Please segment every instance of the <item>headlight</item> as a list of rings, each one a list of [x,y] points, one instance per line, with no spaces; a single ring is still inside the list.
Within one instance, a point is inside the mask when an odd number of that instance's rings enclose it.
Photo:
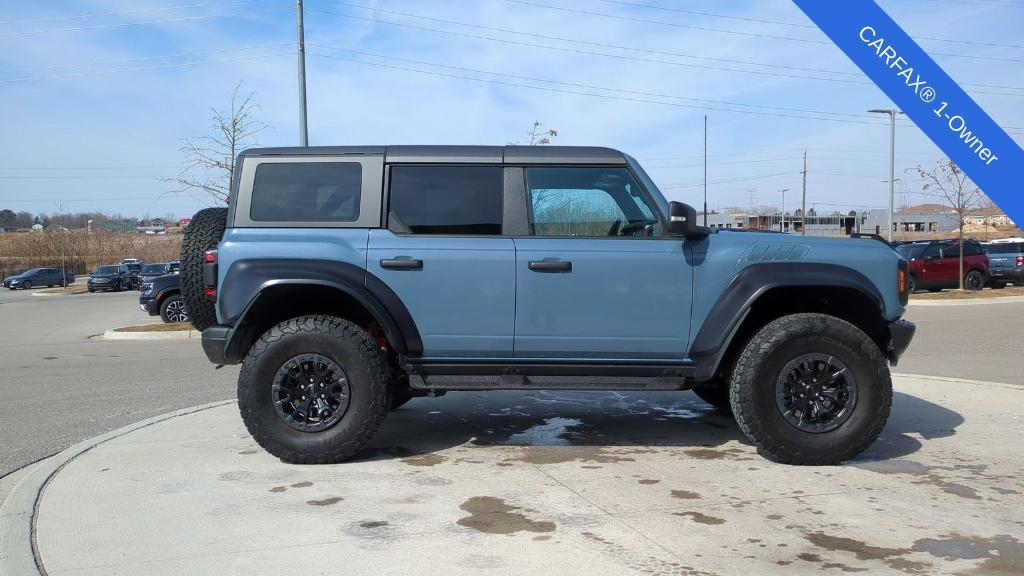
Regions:
[[[152,291],[153,287],[153,283],[143,283],[140,289],[144,292],[148,292]]]

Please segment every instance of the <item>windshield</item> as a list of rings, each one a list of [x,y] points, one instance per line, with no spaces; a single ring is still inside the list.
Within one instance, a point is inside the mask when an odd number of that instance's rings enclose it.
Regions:
[[[896,249],[900,256],[907,260],[919,258],[928,246],[927,244],[905,244],[897,247]]]
[[[94,270],[93,274],[100,275],[105,275],[116,274],[120,268],[118,266],[100,266]]]
[[[667,217],[668,213],[668,202],[663,195],[660,190],[649,176],[635,159],[628,155],[625,155],[628,163],[656,203],[661,212]]]
[[[1021,252],[1021,244],[1015,243],[996,243],[984,245],[986,253],[991,254],[1015,254]]]
[[[142,268],[142,274],[147,275],[161,275],[165,273],[167,269],[167,265],[163,264],[150,264],[152,265],[147,265]]]

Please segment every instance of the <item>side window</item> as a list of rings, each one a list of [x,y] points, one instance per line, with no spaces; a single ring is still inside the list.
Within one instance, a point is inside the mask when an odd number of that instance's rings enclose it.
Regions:
[[[958,243],[953,242],[945,245],[942,248],[942,258],[960,258],[960,249]]]
[[[941,245],[933,243],[929,245],[922,255],[922,258],[926,259],[933,258],[941,258],[942,254]]]
[[[359,218],[361,178],[361,166],[357,163],[301,162],[274,163],[260,163],[256,170],[251,199],[250,218],[255,221],[308,222],[352,222]]]
[[[979,244],[971,242],[964,244],[964,256],[975,256],[980,255],[984,253]]]
[[[656,214],[630,172],[624,168],[592,167],[538,167],[526,169],[530,207],[530,226],[535,236],[618,237],[655,235],[658,222]]]
[[[390,169],[388,229],[397,234],[448,235],[500,235],[502,231],[502,168],[498,166],[397,166]]]

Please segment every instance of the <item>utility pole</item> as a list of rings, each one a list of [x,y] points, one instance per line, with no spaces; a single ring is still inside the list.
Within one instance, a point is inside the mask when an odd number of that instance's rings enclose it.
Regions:
[[[785,207],[785,193],[790,189],[782,189],[780,190],[782,197],[782,210],[780,226],[780,232],[786,232],[785,225],[786,220]]]
[[[801,209],[803,221],[801,227],[801,235],[806,235],[806,230],[808,222],[808,215],[806,209],[806,190],[807,168],[807,151],[805,150],[803,154],[803,169],[802,174],[803,178],[802,191],[802,198]]]
[[[298,67],[299,101],[299,132],[300,146],[308,147],[307,108],[305,70],[304,22],[303,13],[303,0],[296,0],[297,19]]]
[[[707,114],[704,117],[704,195],[703,202],[704,226],[707,227],[708,223],[707,192],[707,142],[708,138],[707,125]]]

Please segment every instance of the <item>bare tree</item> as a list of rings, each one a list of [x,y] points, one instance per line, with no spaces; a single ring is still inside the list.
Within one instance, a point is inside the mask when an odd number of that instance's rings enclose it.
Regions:
[[[934,168],[927,170],[919,165],[915,170],[920,178],[926,182],[921,189],[926,195],[930,195],[936,198],[952,211],[956,215],[958,228],[959,258],[959,289],[964,290],[964,255],[963,246],[965,219],[969,212],[978,206],[984,197],[982,192],[952,160],[945,159],[937,162]]]
[[[174,193],[190,194],[208,200],[212,199],[215,205],[225,205],[229,202],[230,187],[234,174],[236,156],[245,148],[255,145],[258,134],[269,126],[255,118],[260,106],[253,101],[255,93],[240,94],[242,86],[241,82],[233,89],[229,110],[220,110],[211,107],[211,134],[187,139],[181,149],[184,159],[178,177],[163,179],[178,186]]]
[[[526,133],[530,136],[529,146],[538,146],[551,144],[551,138],[558,137],[558,131],[555,129],[543,129],[543,124],[539,121],[534,120],[530,130]],[[521,141],[508,142],[509,145],[522,145]]]

